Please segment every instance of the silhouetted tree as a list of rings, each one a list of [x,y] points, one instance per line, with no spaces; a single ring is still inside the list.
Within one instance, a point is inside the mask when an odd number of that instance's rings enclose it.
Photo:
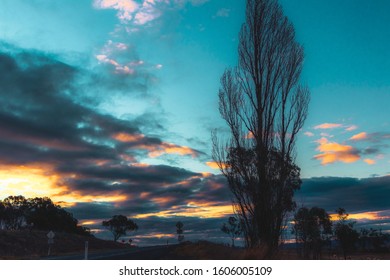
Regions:
[[[235,245],[235,239],[240,236],[242,232],[242,228],[241,223],[237,218],[233,217],[229,217],[228,220],[228,224],[224,223],[221,228],[221,231],[229,235],[232,241],[232,247],[236,246]]]
[[[381,229],[377,229],[371,228],[369,229],[363,228],[360,229],[359,239],[359,243],[362,249],[364,250],[369,249],[374,251],[375,252],[383,252],[388,251],[387,244],[388,241],[390,241],[390,235],[386,233],[383,233]]]
[[[126,216],[120,215],[114,215],[110,220],[102,222],[102,225],[111,231],[113,235],[114,239],[114,241],[116,241],[122,236],[126,235],[127,230],[128,231],[133,231],[138,230],[138,227],[136,223],[130,219],[129,220]]]
[[[354,229],[355,222],[348,222],[348,218],[349,214],[347,214],[345,208],[337,208],[336,212],[338,216],[338,221],[335,226],[335,235],[338,241],[343,253],[344,258],[346,259],[348,254],[354,251],[355,247],[355,243],[357,242],[359,237],[359,233]]]
[[[324,209],[316,207],[310,209],[303,207],[298,210],[294,216],[293,223],[294,221],[293,232],[296,237],[296,242],[302,244],[303,253],[303,257],[306,259],[310,258],[310,254],[313,259],[319,259],[321,256],[321,251],[324,244],[329,241],[332,234],[332,223],[329,215]]]
[[[58,205],[55,205],[48,197],[38,198],[40,197],[26,199],[22,196],[10,196],[0,202],[0,229],[17,230],[27,227],[31,229],[48,230],[61,231],[86,235],[90,235],[88,228],[78,226],[78,221],[73,217],[74,216]]]
[[[5,226],[5,229],[12,230],[19,230],[27,225],[26,215],[28,210],[27,201],[23,196],[10,196],[5,198],[2,203],[4,207],[4,218],[3,222]]]
[[[0,203],[0,230],[5,229],[6,227],[6,208],[3,202],[1,200]]]
[[[284,15],[281,7],[276,0],[246,0],[246,20],[241,29],[238,48],[239,58],[238,66],[233,69],[227,69],[222,76],[219,94],[219,110],[222,117],[226,122],[230,131],[230,140],[221,142],[214,131],[213,136],[213,158],[228,181],[232,193],[235,212],[243,222],[243,230],[247,247],[263,246],[267,247],[270,255],[277,249],[287,213],[294,209],[293,194],[301,185],[300,170],[295,163],[295,144],[298,132],[302,128],[308,112],[309,90],[298,83],[304,57],[302,46],[295,41],[294,27]]]
[[[180,243],[184,241],[184,234],[183,236],[184,230],[183,231],[184,224],[180,221],[176,223],[176,225],[177,231],[176,229],[178,236],[178,240]]]

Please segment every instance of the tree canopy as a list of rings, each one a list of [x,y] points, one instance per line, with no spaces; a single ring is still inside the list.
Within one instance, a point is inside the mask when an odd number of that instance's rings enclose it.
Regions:
[[[309,258],[318,259],[321,257],[321,250],[325,242],[329,241],[332,234],[332,223],[329,215],[324,209],[317,207],[310,208],[302,207],[295,213],[293,221],[294,225],[293,228],[293,232],[296,237],[296,242],[302,244],[303,257],[307,259]]]
[[[133,221],[125,216],[121,215],[114,215],[110,220],[104,221],[103,220],[102,225],[112,232],[114,239],[114,241],[116,241],[122,236],[126,235],[127,231],[133,231],[138,230],[138,225]]]
[[[27,227],[31,229],[59,231],[90,235],[89,230],[86,228],[78,226],[78,220],[74,218],[72,214],[64,209],[60,206],[53,203],[50,198],[46,197],[26,198],[22,196],[10,196],[1,201],[0,202],[0,229],[13,230],[19,230]]]

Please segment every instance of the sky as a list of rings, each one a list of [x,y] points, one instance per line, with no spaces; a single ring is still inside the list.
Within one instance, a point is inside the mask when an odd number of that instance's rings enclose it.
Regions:
[[[244,20],[245,2],[235,0],[30,0],[1,0],[0,8],[0,200],[10,195],[46,196],[70,210],[82,225],[89,226],[97,237],[110,238],[110,233],[101,228],[101,222],[117,214],[123,214],[137,221],[140,230],[129,235],[140,245],[176,242],[175,225],[180,219],[183,223],[187,240],[204,239],[229,242],[220,230],[220,225],[232,214],[231,195],[224,179],[212,162],[211,131],[225,127],[218,110],[218,91],[223,70],[236,65],[239,30]],[[297,142],[297,163],[300,167],[303,185],[296,195],[298,205],[324,207],[329,213],[342,206],[361,224],[390,230],[390,112],[388,108],[390,101],[390,34],[389,1],[345,0],[341,1],[279,0],[284,12],[294,25],[297,39],[304,47],[305,59],[301,82],[309,87],[311,94],[308,117]]]

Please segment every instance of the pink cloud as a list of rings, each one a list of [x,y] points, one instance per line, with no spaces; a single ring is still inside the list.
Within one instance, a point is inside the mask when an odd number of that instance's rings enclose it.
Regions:
[[[93,5],[96,9],[112,9],[117,10],[117,16],[121,23],[127,24],[131,22],[136,25],[144,25],[147,23],[152,21],[161,16],[164,9],[169,8],[173,6],[177,8],[183,8],[186,3],[190,3],[195,6],[199,6],[209,1],[210,0],[143,0],[139,1],[133,0],[94,0]]]
[[[139,9],[139,5],[136,1],[132,0],[95,0],[94,3],[94,7],[98,9],[114,9],[118,11],[117,17],[123,21],[131,20],[133,16],[134,13]]]
[[[310,132],[306,132],[303,134],[309,137],[313,137],[314,135],[314,133]]]
[[[358,127],[356,125],[352,125],[348,127],[344,130],[348,131],[352,131],[357,129]]]

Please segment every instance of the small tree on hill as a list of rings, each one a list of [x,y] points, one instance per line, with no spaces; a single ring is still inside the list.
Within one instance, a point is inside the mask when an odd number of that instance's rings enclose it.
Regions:
[[[128,231],[134,231],[138,229],[138,227],[136,223],[130,219],[129,220],[126,216],[120,215],[114,215],[110,220],[102,222],[102,225],[111,231],[113,235],[114,239],[114,241],[116,241],[122,236],[126,235],[127,230]]]
[[[179,222],[176,223],[176,225],[177,231],[176,229],[178,236],[178,240],[180,243],[184,241],[184,237],[183,232],[184,232],[183,227],[184,227],[183,223],[179,221]]]
[[[235,245],[235,239],[242,234],[242,227],[241,223],[237,218],[233,217],[229,217],[228,220],[228,224],[224,223],[221,228],[221,231],[229,235],[232,241],[232,247],[236,246]]]

